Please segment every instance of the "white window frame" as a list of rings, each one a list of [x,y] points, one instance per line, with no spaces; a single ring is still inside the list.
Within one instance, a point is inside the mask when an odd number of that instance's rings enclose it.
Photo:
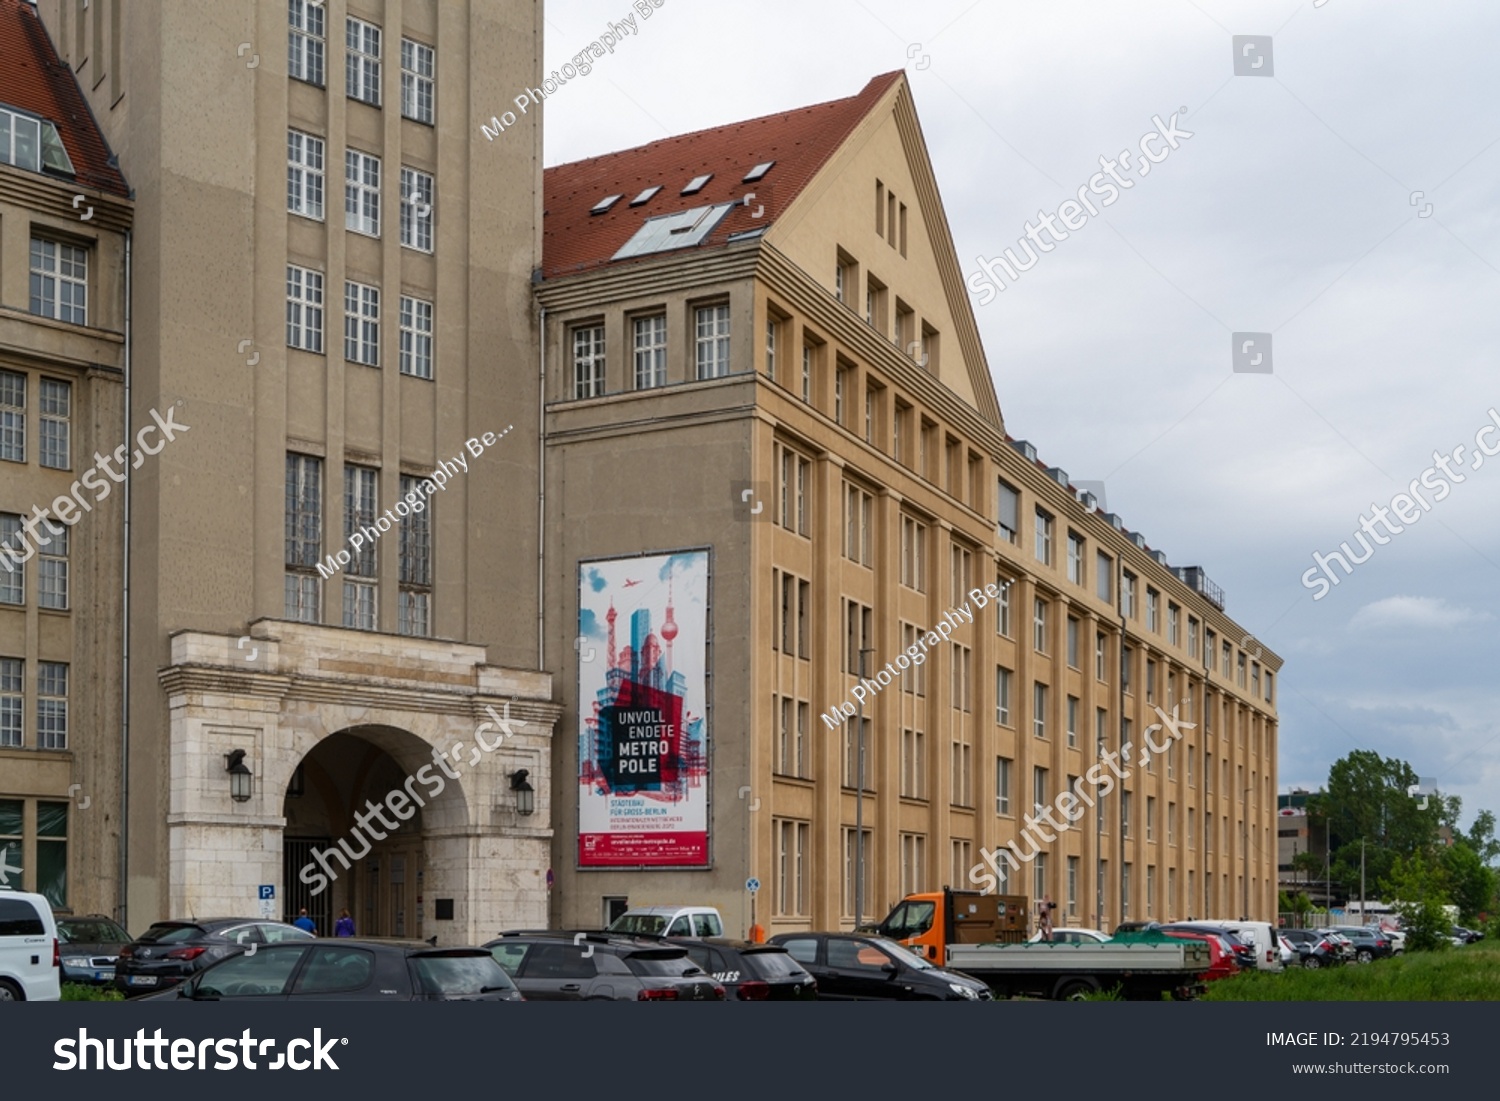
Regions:
[[[35,734],[36,748],[42,750],[67,750],[69,738],[69,721],[68,708],[70,669],[69,663],[38,661],[37,686],[36,729]]]
[[[320,87],[325,85],[326,38],[325,33],[325,7],[321,0],[289,0],[288,63],[288,74],[291,78]]]
[[[376,368],[380,367],[380,288],[346,279],[344,299],[345,324],[344,329],[344,357],[346,361]]]
[[[75,325],[88,325],[88,248],[40,236],[33,236],[30,241],[29,273],[30,279],[29,310],[34,315]]]
[[[295,129],[288,129],[287,208],[289,213],[321,222],[325,219],[326,169],[326,143],[324,139]]]
[[[375,238],[380,237],[381,205],[381,158],[347,147],[345,161],[345,209],[347,230]]]
[[[62,470],[71,470],[71,433],[72,385],[69,381],[44,377],[39,380],[38,410],[39,420],[38,462],[41,467]]]
[[[633,359],[634,389],[639,390],[658,388],[667,385],[667,352],[668,346],[667,317],[664,312],[634,318],[632,322],[633,340]]]
[[[731,373],[730,306],[725,303],[695,308],[695,319],[696,377],[700,380],[723,377]]]
[[[605,327],[601,324],[576,326],[570,333],[571,354],[573,365],[573,396],[574,400],[603,396],[605,392]]]
[[[435,50],[432,46],[404,37],[401,41],[401,112],[403,117],[424,124],[433,125],[435,118]]]
[[[38,607],[51,610],[65,611],[69,609],[69,558],[70,530],[68,526],[48,518],[33,526],[38,553]]]
[[[435,180],[432,174],[402,165],[400,172],[401,190],[400,213],[400,242],[403,247],[426,253],[434,251],[434,224]]]
[[[399,354],[399,371],[401,375],[427,380],[434,379],[434,306],[431,302],[411,296],[402,295],[400,299],[399,321],[400,327]]]
[[[381,45],[382,31],[380,26],[352,16],[346,16],[346,97],[377,107],[381,106]]]
[[[287,264],[287,346],[317,354],[324,353],[324,273]]]

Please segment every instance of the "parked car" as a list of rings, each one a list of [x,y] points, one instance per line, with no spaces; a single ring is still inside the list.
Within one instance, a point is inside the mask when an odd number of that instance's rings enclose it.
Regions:
[[[691,960],[715,981],[723,985],[728,1000],[752,1001],[761,1000],[816,1000],[817,982],[781,945],[715,938],[700,940],[684,938],[668,938],[670,942],[683,948]]]
[[[1201,919],[1188,924],[1221,929],[1234,934],[1240,942],[1251,946],[1255,968],[1266,971],[1280,971],[1282,966],[1275,928],[1267,921]]]
[[[1378,958],[1385,958],[1394,954],[1390,940],[1383,935],[1362,926],[1334,926],[1334,931],[1347,938],[1352,943],[1355,961],[1363,964],[1369,963]]]
[[[1105,943],[1112,939],[1110,935],[1099,930],[1079,927],[1061,927],[1052,929],[1050,943]],[[1028,943],[1041,943],[1046,939],[1039,930],[1028,939]]]
[[[0,1001],[58,1001],[61,995],[61,967],[58,933],[49,901],[41,894],[0,889]]]
[[[1452,935],[1459,938],[1465,943],[1474,943],[1483,938],[1483,933],[1459,926],[1452,926]]]
[[[1340,962],[1352,962],[1355,952],[1353,943],[1349,937],[1334,929],[1325,927],[1314,930],[1329,942],[1335,950],[1335,961]]]
[[[110,918],[102,915],[89,915],[80,917],[58,917],[56,921],[61,948],[61,976],[63,981],[91,985],[110,985],[113,981],[117,958],[122,948],[132,940],[129,934]]]
[[[1393,954],[1399,955],[1405,951],[1406,934],[1404,931],[1386,924],[1372,923],[1366,927],[1390,940]],[[1477,935],[1482,937],[1482,933]]]
[[[114,988],[128,995],[154,991],[175,985],[224,958],[244,952],[252,945],[258,948],[287,941],[312,941],[314,935],[284,923],[240,917],[190,921],[166,921],[153,923],[143,935],[120,950],[113,980]]]
[[[993,993],[987,985],[972,976],[932,964],[895,941],[879,936],[836,933],[787,933],[773,936],[770,943],[782,945],[816,980],[820,1000],[993,1000]]]
[[[617,1000],[622,1001],[723,1001],[726,989],[690,958],[684,948],[655,939],[594,932],[570,934],[554,933],[508,933],[484,945],[529,1001]]]
[[[300,941],[288,940],[222,958],[175,987],[138,999],[144,1001],[187,999],[197,1001],[237,1000],[266,1002],[429,1001],[523,1001],[520,991],[488,951],[478,948],[432,948],[425,944],[376,943],[347,938]]]
[[[1222,933],[1211,930],[1199,930],[1176,926],[1166,926],[1159,929],[1162,934],[1179,939],[1190,939],[1203,941],[1208,945],[1210,956],[1208,969],[1201,975],[1205,982],[1232,977],[1242,970],[1229,939]]]
[[[1257,966],[1257,951],[1254,944],[1245,942],[1236,932],[1215,925],[1195,922],[1178,922],[1160,927],[1164,933],[1175,930],[1214,934],[1221,937],[1237,966],[1244,970],[1254,970]]]
[[[1339,962],[1337,947],[1323,935],[1313,930],[1301,929],[1288,929],[1283,931],[1283,937],[1290,943],[1297,953],[1297,962],[1304,968],[1315,969]]]
[[[1296,950],[1284,935],[1279,935],[1278,940],[1281,962],[1284,969],[1299,962],[1298,954]]]
[[[606,932],[630,935],[697,937],[724,937],[723,920],[716,908],[703,906],[651,906],[629,909],[608,925]]]

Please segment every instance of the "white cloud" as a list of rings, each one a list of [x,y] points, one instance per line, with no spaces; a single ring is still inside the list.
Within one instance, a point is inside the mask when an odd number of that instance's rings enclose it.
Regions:
[[[1452,605],[1440,598],[1401,596],[1393,596],[1366,605],[1358,610],[1351,619],[1349,626],[1351,630],[1405,628],[1421,630],[1447,629],[1467,624],[1493,620],[1494,616],[1490,613]]]

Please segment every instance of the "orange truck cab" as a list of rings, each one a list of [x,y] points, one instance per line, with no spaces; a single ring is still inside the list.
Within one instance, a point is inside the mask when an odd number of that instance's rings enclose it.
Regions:
[[[940,891],[907,895],[873,931],[900,942],[932,963],[943,965],[949,944],[1022,943],[1026,938],[1028,926],[1028,899],[1024,896],[998,895],[944,888]]]

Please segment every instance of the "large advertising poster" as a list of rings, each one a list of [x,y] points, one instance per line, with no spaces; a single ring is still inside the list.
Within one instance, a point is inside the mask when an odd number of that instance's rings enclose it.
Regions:
[[[579,583],[579,867],[706,867],[709,862],[708,841],[706,691],[708,552],[691,552],[580,563]]]

